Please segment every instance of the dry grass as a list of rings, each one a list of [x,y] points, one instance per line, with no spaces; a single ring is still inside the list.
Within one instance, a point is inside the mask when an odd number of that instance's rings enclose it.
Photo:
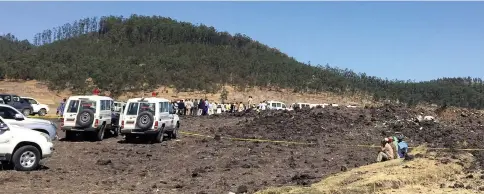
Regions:
[[[228,92],[228,97],[227,101],[232,102],[247,102],[248,96],[252,96],[255,103],[257,103],[263,100],[277,100],[285,102],[288,105],[295,102],[322,103],[336,103],[344,105],[355,103],[359,105],[371,104],[370,97],[367,96],[363,97],[357,95],[349,96],[338,95],[331,93],[306,94],[298,93],[294,93],[290,90],[282,89],[270,89],[256,88],[248,89],[245,91],[238,91],[232,87],[228,86],[225,88]],[[0,93],[11,93],[23,96],[29,96],[35,98],[42,103],[47,104],[53,109],[55,110],[62,98],[67,97],[72,93],[68,91],[58,93],[48,90],[47,86],[37,81],[0,81]],[[159,94],[158,96],[169,99],[194,99],[207,98],[211,101],[220,101],[220,93],[212,94],[206,94],[202,92],[177,92],[173,89],[168,87],[161,87],[156,90]],[[142,93],[133,94],[129,93],[118,98],[121,100],[125,100],[131,97],[137,97],[142,96]],[[145,96],[151,96],[151,91],[145,94]]]
[[[458,165],[456,161],[445,164],[432,157],[436,153],[428,153],[429,158],[419,158],[407,162],[400,159],[381,163],[377,163],[350,170],[346,172],[336,174],[324,179],[320,182],[314,184],[309,187],[297,187],[293,186],[289,187],[273,188],[258,192],[258,194],[319,194],[323,193],[334,194],[347,194],[356,193],[360,194],[369,193],[476,193],[476,190],[456,189],[446,186],[452,184],[452,180],[457,176],[461,175],[464,168],[471,164],[473,160],[472,155],[468,154],[463,154],[458,157],[459,161],[465,161],[464,165]],[[424,147],[413,150],[412,154],[427,152]],[[481,179],[479,183],[473,183],[477,185],[483,185]],[[444,182],[445,188],[440,187]]]

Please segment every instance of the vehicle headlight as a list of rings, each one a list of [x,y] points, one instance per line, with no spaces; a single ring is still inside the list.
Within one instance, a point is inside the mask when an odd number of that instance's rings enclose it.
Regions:
[[[51,142],[50,136],[47,134],[41,132],[41,135],[46,138],[47,142]]]

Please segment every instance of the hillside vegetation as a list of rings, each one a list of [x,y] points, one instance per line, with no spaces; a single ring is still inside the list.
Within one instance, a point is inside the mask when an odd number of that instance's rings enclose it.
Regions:
[[[477,78],[446,78],[425,82],[393,81],[356,73],[350,70],[318,65],[311,65],[299,62],[274,48],[269,47],[241,34],[232,35],[226,32],[221,32],[212,27],[177,21],[169,18],[132,15],[128,18],[113,16],[98,18],[86,18],[38,33],[31,42],[25,40],[19,41],[12,33],[0,37],[0,75],[2,79],[37,80],[47,83],[50,89],[55,90],[67,89],[79,93],[91,91],[94,86],[104,91],[110,91],[115,97],[127,92],[150,91],[162,85],[172,87],[179,91],[203,91],[210,93],[221,91],[224,86],[233,86],[240,90],[256,86],[264,88],[289,88],[295,92],[311,93],[330,92],[345,95],[370,95],[376,100],[393,100],[413,105],[424,102],[456,106],[478,108],[484,107],[484,100],[482,80]]]

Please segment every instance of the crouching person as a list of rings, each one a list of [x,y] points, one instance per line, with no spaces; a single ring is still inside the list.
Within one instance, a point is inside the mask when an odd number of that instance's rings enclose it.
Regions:
[[[389,142],[388,138],[385,138],[381,143],[381,149],[378,154],[377,158],[377,162],[380,162],[389,160],[393,159],[394,154],[393,149],[389,143],[387,142]]]
[[[400,158],[406,158],[408,155],[408,144],[404,141],[403,140],[403,136],[399,136],[398,139],[398,154]]]

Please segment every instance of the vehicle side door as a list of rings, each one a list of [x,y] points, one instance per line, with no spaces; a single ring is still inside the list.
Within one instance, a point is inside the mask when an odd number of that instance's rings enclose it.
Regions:
[[[12,106],[18,110],[23,110],[25,108],[29,108],[30,104],[31,103],[26,102],[18,96],[14,95],[12,95],[12,100],[13,104]]]
[[[63,116],[64,118],[64,126],[75,126],[77,116],[80,105],[80,100],[71,100],[69,99],[66,103],[64,110]]]
[[[161,122],[160,125],[165,124],[165,129],[172,129],[173,127],[172,122],[173,120],[171,116],[170,118],[169,109],[169,103],[167,102],[159,102],[159,113],[160,117],[159,121]]]
[[[14,138],[11,131],[13,129],[8,129],[6,130],[0,130],[0,158],[5,157],[6,154],[10,154],[13,145],[12,144],[12,139]],[[10,128],[10,125],[6,124],[2,119],[0,119],[0,123],[4,124],[2,125],[6,125]]]
[[[33,109],[33,112],[39,112],[41,107],[40,108],[40,104],[34,99],[30,98],[24,98],[22,99],[30,103]]]
[[[112,118],[111,111],[111,101],[109,100],[100,100],[99,118],[102,122],[99,123],[105,122],[107,126],[111,124],[111,116]]]
[[[21,120],[16,120],[15,117],[16,114],[22,114],[17,110],[10,107],[2,106],[0,108],[0,115],[4,120],[10,124],[18,125],[22,127],[25,122],[24,122]]]

